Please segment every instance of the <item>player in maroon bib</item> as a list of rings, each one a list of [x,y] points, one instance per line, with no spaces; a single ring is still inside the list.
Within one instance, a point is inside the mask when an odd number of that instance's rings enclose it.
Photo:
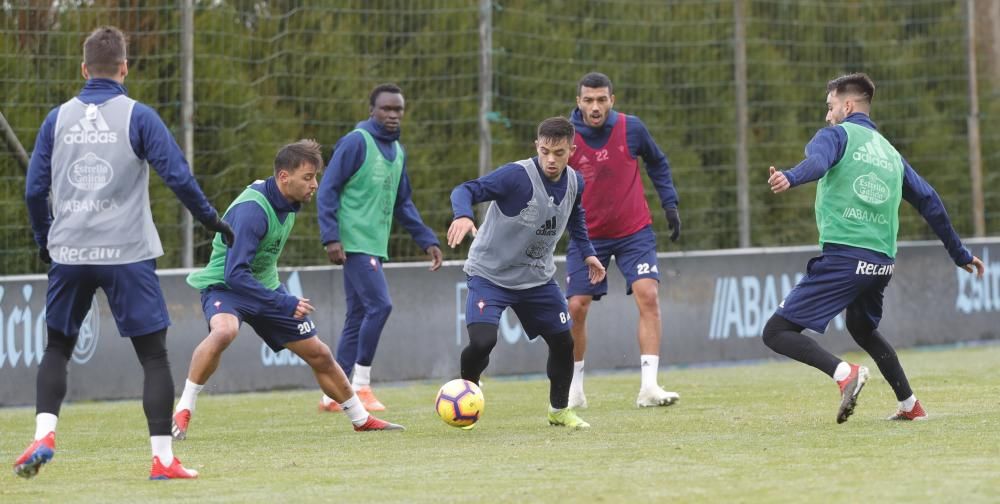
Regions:
[[[607,268],[613,256],[626,281],[626,294],[633,294],[639,311],[638,336],[641,372],[641,383],[636,405],[640,407],[671,405],[679,399],[678,394],[664,390],[657,382],[661,325],[658,294],[659,282],[656,239],[652,229],[652,216],[644,194],[638,159],[642,158],[649,176],[657,192],[671,230],[671,241],[679,237],[681,224],[677,209],[678,201],[666,156],[654,142],[645,126],[637,117],[615,112],[612,85],[607,76],[592,72],[583,77],[578,86],[577,106],[571,118],[576,129],[575,142],[576,150],[568,163],[583,175],[585,181],[582,203],[585,210],[589,237],[602,264]],[[583,385],[584,356],[587,342],[586,319],[591,303],[607,293],[607,280],[593,286],[589,281],[582,254],[571,244],[567,252],[567,280],[566,293],[573,325],[575,367],[569,402],[570,407],[583,408],[587,406]]]
[[[586,185],[600,184],[600,190],[584,191],[583,204],[585,208],[594,209],[594,214],[588,216],[588,232],[591,238],[607,239],[620,238],[634,234],[653,222],[645,197],[637,160],[630,152],[626,138],[626,126],[629,118],[624,114],[617,114],[617,121],[611,129],[610,138],[602,148],[590,147],[578,131],[575,136],[576,150],[569,164],[583,174]]]

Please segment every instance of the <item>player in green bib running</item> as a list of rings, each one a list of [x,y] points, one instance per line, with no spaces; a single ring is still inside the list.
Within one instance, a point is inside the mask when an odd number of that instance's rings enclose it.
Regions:
[[[322,390],[339,401],[357,431],[384,430],[403,430],[400,426],[378,419],[368,413],[326,344],[318,338],[315,324],[308,316],[314,309],[308,300],[289,294],[279,280],[277,264],[302,204],[310,201],[318,186],[317,177],[322,161],[320,145],[309,139],[283,146],[275,158],[273,176],[249,185],[226,210],[223,220],[230,223],[238,239],[232,248],[225,248],[218,233],[213,242],[213,250],[207,267],[189,274],[188,284],[201,291],[203,310],[211,332],[194,350],[184,390],[173,415],[173,436],[178,439],[185,439],[199,393],[218,366],[222,353],[236,337],[242,322],[248,323],[274,352],[287,349],[295,353],[311,367]]]
[[[916,208],[938,236],[956,265],[981,277],[985,269],[982,261],[963,246],[937,193],[878,131],[869,114],[875,89],[873,81],[861,72],[840,77],[827,83],[827,128],[822,128],[806,146],[806,159],[789,171],[770,170],[769,183],[774,194],[818,179],[814,210],[823,254],[809,261],[806,275],[782,302],[763,330],[763,342],[776,352],[819,369],[837,382],[842,396],[836,422],[843,424],[854,411],[857,398],[870,374],[867,367],[846,362],[820,347],[815,340],[801,333],[806,328],[822,333],[831,319],[846,308],[846,327],[856,342],[871,356],[899,400],[898,411],[889,420],[921,420],[928,416],[911,389],[894,349],[877,329],[882,316],[884,290],[892,276],[895,262],[899,204],[904,199]]]

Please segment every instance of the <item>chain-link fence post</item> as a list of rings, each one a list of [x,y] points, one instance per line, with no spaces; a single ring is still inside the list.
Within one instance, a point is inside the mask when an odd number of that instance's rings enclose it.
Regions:
[[[969,93],[969,107],[967,119],[971,197],[972,201],[972,215],[974,234],[977,238],[985,236],[985,217],[982,168],[982,156],[979,117],[978,80],[976,57],[976,37],[975,32],[976,0],[966,0],[966,39],[968,83]]]
[[[194,11],[193,0],[182,0],[181,56],[182,84],[181,99],[182,147],[190,168],[194,172],[194,127],[193,122],[194,100],[193,84],[194,78]],[[193,267],[193,219],[191,214],[186,208],[182,208],[182,267],[187,268]]]
[[[748,104],[747,81],[746,52],[746,25],[745,4],[744,0],[734,0],[733,4],[734,28],[734,70],[736,127],[737,131],[736,140],[737,198],[739,233],[739,246],[743,248],[751,246],[750,217],[748,129]]]

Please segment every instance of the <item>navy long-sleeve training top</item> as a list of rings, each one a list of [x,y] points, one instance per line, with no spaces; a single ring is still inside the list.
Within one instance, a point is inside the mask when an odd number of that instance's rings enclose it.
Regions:
[[[367,147],[364,138],[360,132],[352,131],[340,139],[334,147],[333,155],[322,178],[317,194],[317,201],[321,240],[324,245],[340,241],[339,223],[337,217],[340,204],[340,195],[348,181],[362,166],[366,158]],[[404,226],[423,251],[439,243],[433,231],[425,225],[412,199],[412,188],[407,173],[407,161],[405,158],[394,207],[394,218]],[[357,124],[356,128],[363,129],[371,134],[380,152],[385,159],[391,162],[395,159],[396,153],[393,143],[400,139],[400,131],[388,132],[374,120],[368,119]]]
[[[634,158],[643,160],[647,173],[657,192],[663,208],[676,208],[680,201],[673,183],[670,166],[666,155],[654,141],[645,125],[638,117],[630,115],[627,120],[626,139],[630,154]],[[606,145],[610,137],[612,130],[618,119],[618,112],[611,110],[607,120],[601,128],[595,128],[587,125],[580,110],[576,107],[571,114],[571,120],[576,130],[590,148],[599,149]]]
[[[510,217],[514,216],[527,206],[528,201],[532,199],[533,189],[531,181],[523,166],[517,163],[509,163],[480,178],[465,182],[454,189],[450,195],[454,218],[465,217],[475,220],[472,205],[488,201],[495,201],[503,215]],[[588,237],[582,199],[584,180],[580,172],[576,172],[578,188],[572,211],[568,219],[566,228],[571,240],[575,241],[584,257],[597,255]],[[532,161],[541,178],[547,193],[558,206],[566,193],[568,183],[565,174],[559,180],[554,182],[548,179],[541,170],[537,157],[533,157]]]
[[[903,199],[915,207],[944,245],[948,253],[956,265],[961,266],[971,263],[973,257],[970,251],[963,246],[959,237],[953,227],[943,203],[936,191],[902,158],[904,168],[902,193]],[[846,149],[848,139],[846,131],[838,126],[830,126],[819,130],[805,147],[805,159],[792,169],[783,172],[792,187],[820,179],[842,158]],[[865,249],[836,244],[829,244],[824,247],[824,253],[838,253],[865,260],[881,262],[890,259],[883,254]],[[876,125],[867,114],[856,112],[846,117],[844,121],[859,125],[877,131]]]
[[[293,315],[298,303],[298,298],[287,293],[283,287],[273,290],[267,288],[253,277],[250,265],[256,254],[260,242],[267,233],[269,219],[264,209],[254,201],[245,201],[230,208],[223,218],[232,228],[236,238],[233,246],[227,249],[224,274],[224,280],[230,289],[253,300],[264,306],[279,306],[282,312]],[[257,181],[249,187],[264,194],[274,210],[279,222],[284,223],[290,213],[299,212],[301,204],[289,202],[280,192],[273,176],[263,181]]]
[[[174,138],[156,111],[138,101],[132,111],[129,132],[129,140],[134,153],[141,159],[146,160],[198,221],[213,221],[218,217],[215,209],[207,199],[191,173],[190,168]],[[42,248],[46,248],[49,229],[52,221],[48,201],[51,185],[52,168],[51,161],[54,143],[54,129],[60,107],[56,107],[48,113],[39,131],[31,156],[26,182],[25,198],[36,243]],[[77,98],[87,104],[100,104],[127,92],[126,87],[113,79],[93,78],[86,82]]]

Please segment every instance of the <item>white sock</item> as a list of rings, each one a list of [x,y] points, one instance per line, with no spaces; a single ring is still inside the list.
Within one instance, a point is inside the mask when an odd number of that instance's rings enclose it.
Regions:
[[[58,419],[56,415],[49,413],[38,413],[36,416],[36,429],[34,437],[34,440],[38,440],[43,438],[51,432],[55,431]]]
[[[336,402],[335,400],[324,394],[322,398],[322,402],[323,406],[328,406]]]
[[[172,450],[172,436],[169,435],[161,436],[150,436],[153,456],[159,458],[162,464],[168,466],[172,464],[174,457]]]
[[[899,402],[899,406],[902,411],[907,412],[911,412],[917,400],[915,396],[911,394],[911,396],[905,400]]]
[[[356,394],[352,394],[351,398],[341,404],[341,407],[344,412],[350,419],[352,423],[357,426],[363,425],[367,420],[369,415],[364,406]]]
[[[548,411],[551,413],[557,413],[567,408],[554,408],[550,403]]]
[[[182,410],[187,409],[193,413],[195,410],[195,405],[197,397],[204,387],[204,384],[200,385],[186,379],[184,389],[174,411],[178,412]]]
[[[657,355],[640,355],[641,371],[641,389],[645,389],[658,387],[657,379],[659,356]]]
[[[371,366],[363,366],[359,364],[355,364],[353,375],[352,385],[355,390],[359,390],[360,388],[371,385],[370,384]]]
[[[835,370],[833,377],[835,381],[841,381],[847,378],[850,374],[851,368],[850,364],[845,361],[841,361]]]
[[[575,392],[578,393],[583,393],[584,371],[584,360],[574,362],[574,370],[570,388],[571,394]]]

